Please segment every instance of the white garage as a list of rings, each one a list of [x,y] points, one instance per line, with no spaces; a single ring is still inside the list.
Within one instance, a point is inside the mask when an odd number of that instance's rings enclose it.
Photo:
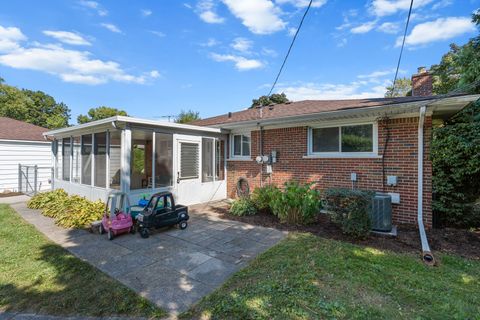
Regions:
[[[51,145],[50,141],[46,141],[43,135],[48,129],[20,121],[4,117],[0,117],[0,193],[22,191],[18,189],[22,185],[23,191],[27,189],[31,191],[37,190],[38,191],[51,189],[52,169],[52,158]],[[19,165],[22,165],[23,174],[19,174]],[[18,180],[21,176],[21,182]]]

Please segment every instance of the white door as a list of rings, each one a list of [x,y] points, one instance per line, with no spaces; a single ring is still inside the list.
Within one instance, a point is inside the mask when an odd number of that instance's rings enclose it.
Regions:
[[[175,177],[176,185],[176,201],[180,204],[187,205],[199,203],[201,202],[201,194],[202,190],[201,177],[201,138],[197,137],[179,137],[176,138],[176,143],[177,157],[175,157],[177,162],[176,167],[177,172]]]

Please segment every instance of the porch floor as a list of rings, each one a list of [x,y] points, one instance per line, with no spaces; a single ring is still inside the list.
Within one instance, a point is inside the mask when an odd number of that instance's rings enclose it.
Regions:
[[[153,231],[148,239],[141,238],[139,234],[132,235],[128,234],[119,236],[112,241],[108,241],[106,237],[83,230],[64,229],[55,225],[52,219],[43,216],[36,210],[28,209],[24,201],[10,204],[21,216],[49,238],[65,248],[76,256],[88,262],[134,290],[141,295],[173,314],[178,314],[217,288],[229,277],[244,266],[257,255],[269,248],[285,237],[286,232],[270,228],[249,225],[244,223],[220,219],[215,212],[216,207],[226,205],[222,202],[191,206],[189,226],[185,231],[174,228]]]

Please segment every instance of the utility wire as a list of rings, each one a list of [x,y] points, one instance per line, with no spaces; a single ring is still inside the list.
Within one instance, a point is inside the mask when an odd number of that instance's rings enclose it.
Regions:
[[[303,24],[305,18],[308,12],[311,7],[313,0],[310,0],[310,1],[306,9],[298,27],[293,38],[286,55],[284,59],[280,69],[270,90],[268,94],[269,98],[276,85],[283,69],[289,56],[289,55],[294,44],[298,34]]]
[[[402,56],[406,39],[407,32],[412,10],[414,0],[411,0],[410,6],[404,32],[402,44],[400,53],[397,64],[395,75],[393,83],[392,95],[393,94],[395,93],[396,82],[398,74]]]

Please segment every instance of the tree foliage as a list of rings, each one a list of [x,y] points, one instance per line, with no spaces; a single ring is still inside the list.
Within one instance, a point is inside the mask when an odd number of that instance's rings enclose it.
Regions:
[[[289,100],[286,95],[285,93],[277,94],[278,93],[267,96],[262,96],[257,99],[252,99],[252,104],[250,108],[253,108],[259,106],[267,106],[271,104],[279,104],[289,102]]]
[[[82,114],[77,117],[77,120],[78,124],[81,124],[90,122],[107,118],[118,115],[123,116],[128,116],[126,112],[118,109],[105,106],[101,106],[96,108],[92,108],[88,111],[87,115],[82,115]]]
[[[480,35],[469,40],[464,46],[459,46],[455,44],[451,44],[450,49],[442,58],[440,63],[431,67],[433,74],[433,92],[436,94],[446,94],[454,90],[456,90],[467,93],[480,93]],[[480,26],[480,14],[478,10],[472,17],[472,21],[478,26]]]
[[[7,85],[1,77],[0,80],[0,116],[7,117],[51,129],[66,127],[70,118],[70,109],[63,103],[59,103],[51,96],[41,91],[34,91],[26,89],[19,89],[13,86]]]
[[[385,97],[389,98],[392,97],[398,97],[411,96],[412,92],[412,83],[410,78],[405,77],[396,79],[395,84],[395,88],[394,88],[393,84],[389,86],[386,87],[387,92],[385,93]]]
[[[186,124],[192,122],[196,120],[200,120],[201,118],[199,112],[198,112],[191,110],[187,110],[189,111],[182,110],[175,120],[176,123]]]

